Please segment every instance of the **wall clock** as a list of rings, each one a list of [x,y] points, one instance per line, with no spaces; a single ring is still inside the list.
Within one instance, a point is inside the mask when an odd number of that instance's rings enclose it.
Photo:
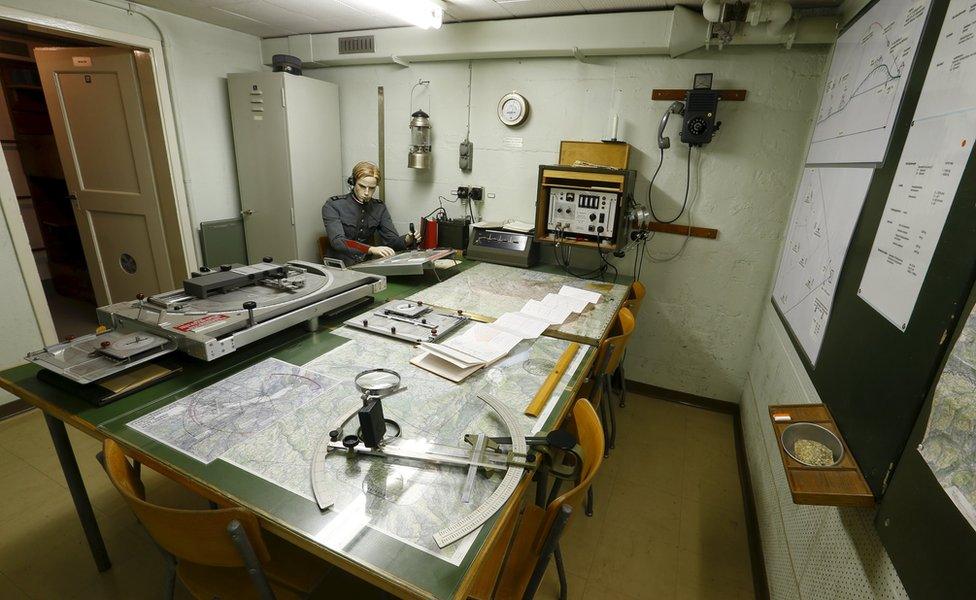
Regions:
[[[512,127],[517,126],[525,122],[528,115],[529,108],[528,101],[519,93],[513,92],[503,96],[499,102],[497,112],[499,119],[506,125]]]

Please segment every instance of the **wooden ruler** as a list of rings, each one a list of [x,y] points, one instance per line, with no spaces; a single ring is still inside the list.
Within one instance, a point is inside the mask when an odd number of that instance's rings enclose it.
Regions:
[[[534,417],[538,417],[553,391],[575,356],[580,347],[578,343],[574,342],[567,347],[549,375],[525,410],[523,414]]]

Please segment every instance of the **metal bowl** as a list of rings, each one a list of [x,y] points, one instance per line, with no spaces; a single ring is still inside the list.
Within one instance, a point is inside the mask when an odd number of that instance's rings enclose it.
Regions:
[[[781,442],[788,455],[796,461],[808,466],[835,466],[841,461],[844,455],[844,446],[835,434],[820,425],[806,422],[792,423],[784,429],[781,438]],[[798,458],[794,453],[794,445],[799,440],[810,440],[822,444],[831,450],[835,462],[829,465],[811,465]]]

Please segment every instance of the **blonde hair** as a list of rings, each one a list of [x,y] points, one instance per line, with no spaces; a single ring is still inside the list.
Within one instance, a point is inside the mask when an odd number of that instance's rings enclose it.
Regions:
[[[378,181],[380,180],[381,176],[379,168],[374,164],[368,161],[361,161],[354,166],[352,172],[352,177],[353,183],[364,177],[374,177]]]

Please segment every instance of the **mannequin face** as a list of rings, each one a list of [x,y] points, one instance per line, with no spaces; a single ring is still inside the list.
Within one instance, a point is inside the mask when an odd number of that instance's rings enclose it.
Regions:
[[[372,197],[376,189],[378,183],[376,177],[367,176],[357,179],[354,186],[354,193],[357,199],[361,202],[368,202]]]

